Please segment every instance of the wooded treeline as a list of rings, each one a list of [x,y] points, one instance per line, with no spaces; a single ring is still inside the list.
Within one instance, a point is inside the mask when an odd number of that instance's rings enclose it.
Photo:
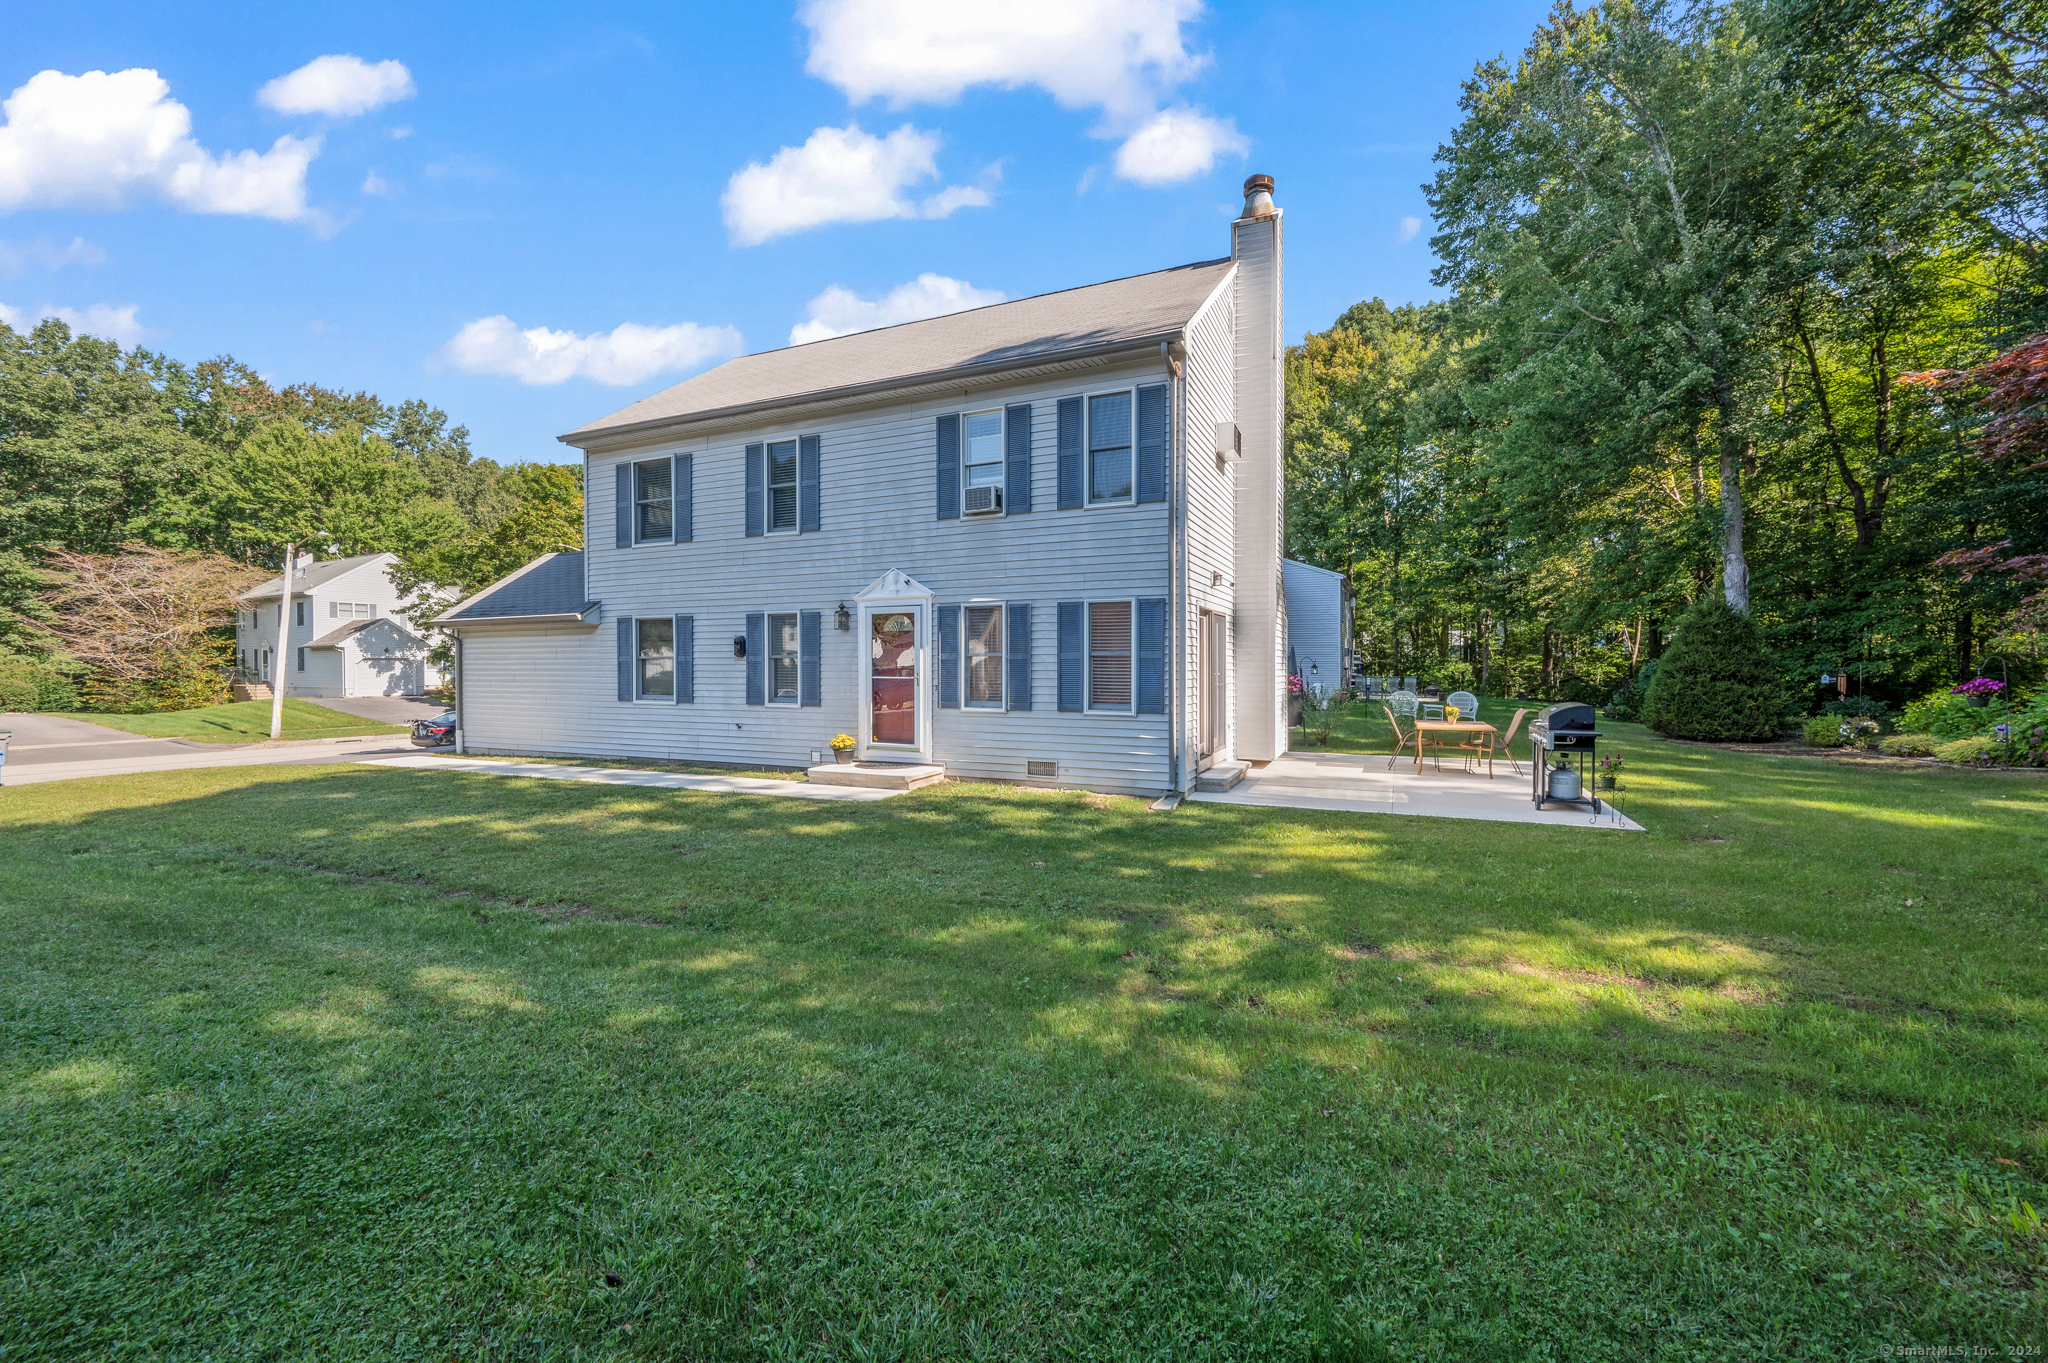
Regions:
[[[25,335],[0,324],[0,662],[73,672],[113,709],[189,702],[217,686],[232,646],[208,631],[156,631],[168,641],[138,661],[124,639],[155,637],[148,629],[102,639],[85,634],[102,613],[86,604],[184,583],[151,609],[165,618],[229,622],[233,592],[276,573],[286,544],[327,557],[393,551],[403,557],[402,586],[422,608],[448,603],[550,550],[581,547],[581,472],[575,465],[501,465],[472,454],[467,430],[417,399],[391,405],[368,393],[347,394],[306,383],[278,388],[232,357],[188,365],[147,350],[71,333],[62,321],[46,320]]]
[[[2041,0],[1754,0],[1688,8],[1620,0],[1585,10],[1561,4],[1518,59],[1479,66],[1429,192],[1444,302],[1416,308],[1362,302],[1288,354],[1289,552],[1352,575],[1367,671],[1422,674],[1502,692],[1603,698],[1654,656],[1685,606],[1712,592],[1754,614],[1798,701],[1829,671],[1894,704],[1966,677],[1996,648],[2017,682],[2039,680],[2039,621],[2014,616],[2048,535],[2048,423],[2039,420],[2048,374],[2015,409],[1981,401],[1991,377],[1902,383],[1908,376],[2026,357],[2026,338],[2048,331],[2048,4]]]

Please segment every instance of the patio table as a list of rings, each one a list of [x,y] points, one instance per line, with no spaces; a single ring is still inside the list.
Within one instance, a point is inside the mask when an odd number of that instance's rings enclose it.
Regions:
[[[1419,775],[1425,749],[1435,746],[1440,752],[1443,747],[1452,747],[1461,751],[1470,751],[1465,744],[1480,735],[1493,735],[1498,732],[1494,725],[1483,721],[1462,719],[1456,723],[1440,720],[1418,720],[1413,723],[1416,751],[1416,771]],[[1489,750],[1487,775],[1492,776]]]

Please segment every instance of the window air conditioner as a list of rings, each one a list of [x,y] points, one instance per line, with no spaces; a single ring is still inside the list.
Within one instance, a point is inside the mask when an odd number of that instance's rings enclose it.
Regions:
[[[1242,460],[1242,443],[1241,432],[1234,422],[1220,421],[1215,425],[1216,451],[1217,455],[1226,462],[1237,462]]]
[[[985,485],[968,487],[965,491],[964,512],[969,515],[993,514],[1002,511],[1001,487]]]

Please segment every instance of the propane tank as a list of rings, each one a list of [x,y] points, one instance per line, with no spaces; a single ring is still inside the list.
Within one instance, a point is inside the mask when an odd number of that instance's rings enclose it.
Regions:
[[[1573,801],[1581,798],[1581,779],[1576,771],[1566,766],[1559,766],[1552,769],[1549,775],[1548,790],[1549,798],[1564,801]]]

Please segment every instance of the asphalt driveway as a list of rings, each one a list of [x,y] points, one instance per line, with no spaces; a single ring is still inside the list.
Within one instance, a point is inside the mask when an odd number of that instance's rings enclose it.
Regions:
[[[406,735],[382,735],[309,741],[243,744],[204,743],[186,739],[140,737],[64,715],[0,713],[0,730],[12,730],[0,783],[16,785],[89,777],[205,767],[352,762],[371,752],[393,755],[417,753]]]
[[[409,725],[416,720],[436,717],[453,709],[453,704],[421,697],[373,697],[339,698],[305,697],[315,703],[357,717],[385,723]]]

